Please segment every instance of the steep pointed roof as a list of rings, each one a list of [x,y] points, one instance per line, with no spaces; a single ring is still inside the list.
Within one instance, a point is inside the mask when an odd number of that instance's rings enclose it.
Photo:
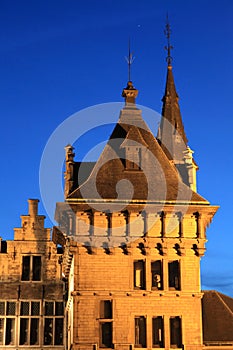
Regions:
[[[137,91],[135,88],[124,89],[124,96],[126,100],[126,104],[120,113],[120,117],[111,135],[109,140],[94,167],[90,175],[86,181],[69,195],[68,199],[76,199],[104,200],[119,199],[117,200],[159,201],[164,202],[168,201],[183,202],[191,201],[208,204],[206,200],[196,193],[183,183],[176,168],[171,163],[158,142],[143,119],[141,113],[134,103],[134,98]],[[127,157],[133,156],[130,161],[137,163],[137,167],[127,168],[125,146],[127,146]],[[138,154],[135,154],[135,149],[130,153],[130,147],[137,145]],[[79,169],[82,171],[82,164]]]
[[[183,160],[183,152],[186,150],[188,141],[185,132],[182,120],[179,104],[178,102],[179,98],[176,89],[172,70],[172,66],[169,64],[167,68],[167,76],[166,81],[165,92],[163,97],[162,116],[158,134],[158,138],[160,141],[162,147],[169,158],[170,159],[178,162]]]

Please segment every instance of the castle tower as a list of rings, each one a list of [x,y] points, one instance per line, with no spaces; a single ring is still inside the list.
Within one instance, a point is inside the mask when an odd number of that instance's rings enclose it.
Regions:
[[[152,134],[135,103],[138,91],[130,80],[122,94],[125,99],[125,107],[121,110],[119,119],[102,153],[87,176],[80,176],[84,182],[73,179],[72,191],[67,191],[65,202],[57,203],[56,216],[58,227],[54,227],[53,241],[64,246],[63,272],[68,282],[67,307],[68,349],[83,350],[102,348],[113,348],[117,350],[127,350],[137,348],[184,348],[188,350],[197,350],[203,348],[202,330],[200,272],[200,259],[205,253],[206,229],[218,209],[196,192],[190,169],[197,167],[192,159],[192,152],[188,147],[177,98],[170,60],[169,59],[166,87],[163,102],[163,114],[158,139]],[[85,163],[81,165],[72,159],[73,174],[82,171],[87,174],[87,167]]]

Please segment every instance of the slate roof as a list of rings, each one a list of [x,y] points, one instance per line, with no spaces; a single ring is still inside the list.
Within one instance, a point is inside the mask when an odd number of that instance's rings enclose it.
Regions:
[[[225,295],[219,292],[210,290],[212,291],[204,291],[204,295],[202,301],[203,332],[203,340],[205,345],[233,344],[233,298]]]
[[[168,120],[174,128],[178,131],[184,142],[184,145],[187,146],[188,141],[185,132],[183,124],[179,105],[178,103],[179,97],[176,91],[176,89],[173,75],[172,68],[171,66],[168,66],[167,70],[167,74],[165,92],[162,100],[163,102],[162,112],[162,116]],[[161,134],[161,138],[163,138],[163,125],[164,119],[161,120],[160,130]]]
[[[130,198],[134,200],[151,201],[176,201],[185,202],[190,201],[208,204],[206,200],[183,183],[175,166],[171,163],[158,142],[143,119],[140,110],[134,105],[122,109],[119,120],[114,129],[107,144],[86,181],[69,195],[68,198],[86,198],[91,199],[96,198],[125,200]],[[127,169],[125,162],[125,148],[134,144],[141,148],[141,170]]]

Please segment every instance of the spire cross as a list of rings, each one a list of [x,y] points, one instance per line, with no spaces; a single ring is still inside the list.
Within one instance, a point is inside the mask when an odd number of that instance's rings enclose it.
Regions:
[[[171,51],[173,48],[173,47],[170,43],[171,29],[168,17],[168,15],[167,14],[167,19],[165,28],[164,32],[167,39],[167,46],[165,46],[165,50],[167,51],[167,55],[166,60],[168,64],[168,66],[171,66],[172,59],[173,59],[171,55]]]
[[[128,48],[128,56],[125,57],[126,60],[128,64],[128,81],[131,81],[131,66],[135,58],[134,56],[133,58],[133,54],[130,49],[130,41],[129,39]]]

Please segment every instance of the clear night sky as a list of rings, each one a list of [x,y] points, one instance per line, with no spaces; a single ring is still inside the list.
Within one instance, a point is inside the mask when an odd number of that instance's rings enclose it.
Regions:
[[[40,198],[39,177],[39,168],[42,152],[51,134],[61,122],[77,111],[96,104],[122,101],[121,92],[127,81],[127,65],[124,57],[127,53],[128,38],[131,37],[131,44],[135,59],[132,69],[132,80],[139,90],[138,103],[160,112],[166,74],[164,25],[167,11],[169,15],[172,29],[173,58],[173,70],[184,124],[190,147],[195,151],[195,159],[199,166],[198,179],[198,192],[212,203],[221,207],[207,232],[208,236],[207,251],[202,261],[202,286],[206,289],[216,289],[233,296],[233,276],[232,183],[233,161],[232,153],[233,139],[233,4],[232,0],[178,0],[174,1],[148,0],[135,1],[115,0],[86,1],[36,0],[1,0],[0,5],[0,98],[1,128],[0,146],[1,150],[1,208],[0,235],[5,239],[13,239],[13,228],[20,225],[20,214],[27,214],[27,198]],[[76,151],[78,158],[85,154],[85,140]],[[46,214],[43,204],[40,203],[40,214]],[[47,225],[52,225],[48,219]]]

